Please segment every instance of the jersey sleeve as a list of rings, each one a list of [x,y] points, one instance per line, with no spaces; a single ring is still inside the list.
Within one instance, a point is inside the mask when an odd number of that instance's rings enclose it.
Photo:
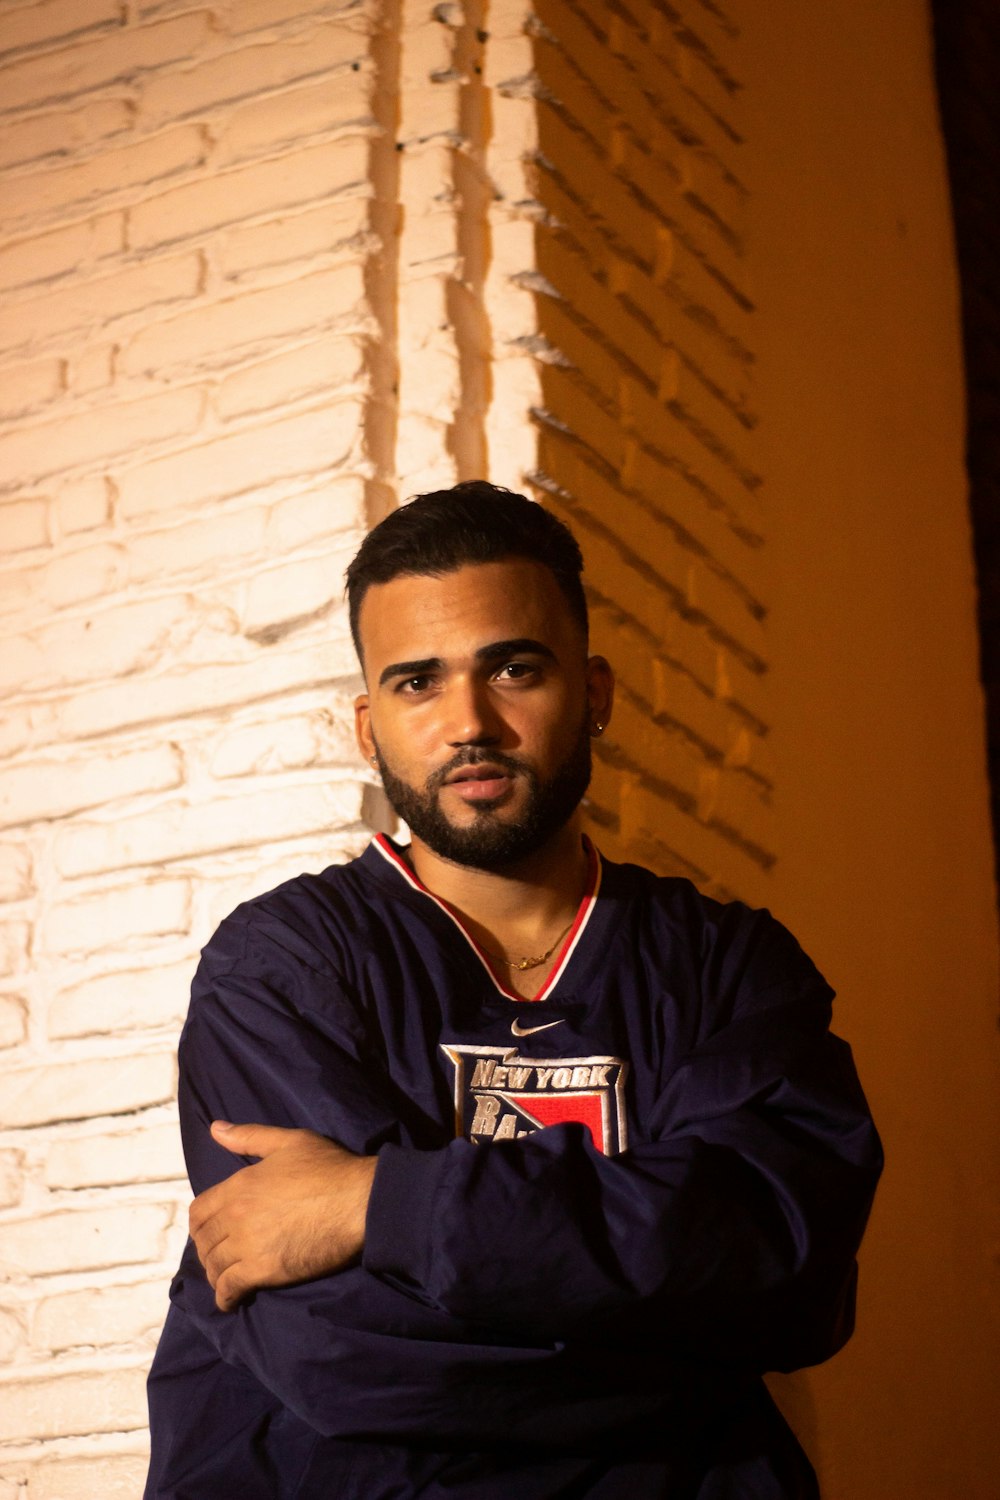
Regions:
[[[855,1258],[881,1167],[881,1150],[847,1045],[829,1032],[831,991],[785,929],[764,913],[741,916],[739,908],[704,949],[701,978],[707,1024],[659,1094],[639,1142],[618,1158],[604,1157],[581,1125],[558,1125],[515,1141],[475,1145],[458,1139],[443,1149],[420,1154],[388,1143],[381,1151],[369,1210],[364,1265],[387,1282],[454,1314],[509,1333],[528,1327],[554,1337],[611,1343],[654,1337],[673,1355],[764,1369],[791,1369],[824,1360],[846,1340],[853,1326]]]

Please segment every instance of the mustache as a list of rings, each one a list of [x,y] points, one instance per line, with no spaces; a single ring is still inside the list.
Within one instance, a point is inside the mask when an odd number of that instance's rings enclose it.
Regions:
[[[526,765],[516,757],[493,750],[470,748],[459,752],[443,766],[439,768],[427,778],[426,785],[427,792],[436,792],[457,771],[465,767],[486,764],[499,767],[513,775],[522,775],[529,774]]]

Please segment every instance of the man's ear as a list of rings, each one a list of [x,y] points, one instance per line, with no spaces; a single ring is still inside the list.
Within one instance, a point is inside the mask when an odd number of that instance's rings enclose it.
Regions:
[[[587,694],[591,734],[600,735],[606,729],[611,717],[613,706],[615,682],[613,670],[605,657],[598,655],[589,656],[586,669]]]
[[[372,763],[375,756],[375,744],[371,730],[369,697],[366,692],[355,699],[354,706],[356,739],[362,755],[367,763]]]

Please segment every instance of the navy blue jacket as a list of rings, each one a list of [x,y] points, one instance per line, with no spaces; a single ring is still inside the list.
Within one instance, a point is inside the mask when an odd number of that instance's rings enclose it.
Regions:
[[[210,1139],[212,1118],[314,1129],[356,1152],[378,1155],[362,1264],[304,1285],[255,1293],[235,1313],[221,1314],[189,1242],[149,1383],[153,1451],[146,1499],[390,1500],[394,1496],[552,1500],[557,1496],[783,1500],[816,1495],[811,1469],[766,1393],[760,1373],[815,1363],[836,1352],[852,1331],[856,1253],[882,1162],[848,1046],[829,1032],[832,992],[789,933],[767,913],[704,898],[687,882],[593,859],[591,886],[538,999],[525,1002],[503,988],[452,913],[420,885],[389,840],[379,837],[358,861],[294,880],[236,910],[205,948],[180,1046],[182,1134],[192,1186],[199,1193],[243,1164]]]

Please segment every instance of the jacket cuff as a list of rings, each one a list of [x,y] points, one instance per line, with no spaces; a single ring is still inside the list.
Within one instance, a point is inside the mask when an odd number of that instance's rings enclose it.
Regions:
[[[367,1211],[365,1241],[361,1264],[366,1270],[379,1277],[423,1288],[434,1228],[434,1207],[440,1183],[447,1166],[447,1153],[443,1151],[417,1151],[387,1144],[380,1149]]]

